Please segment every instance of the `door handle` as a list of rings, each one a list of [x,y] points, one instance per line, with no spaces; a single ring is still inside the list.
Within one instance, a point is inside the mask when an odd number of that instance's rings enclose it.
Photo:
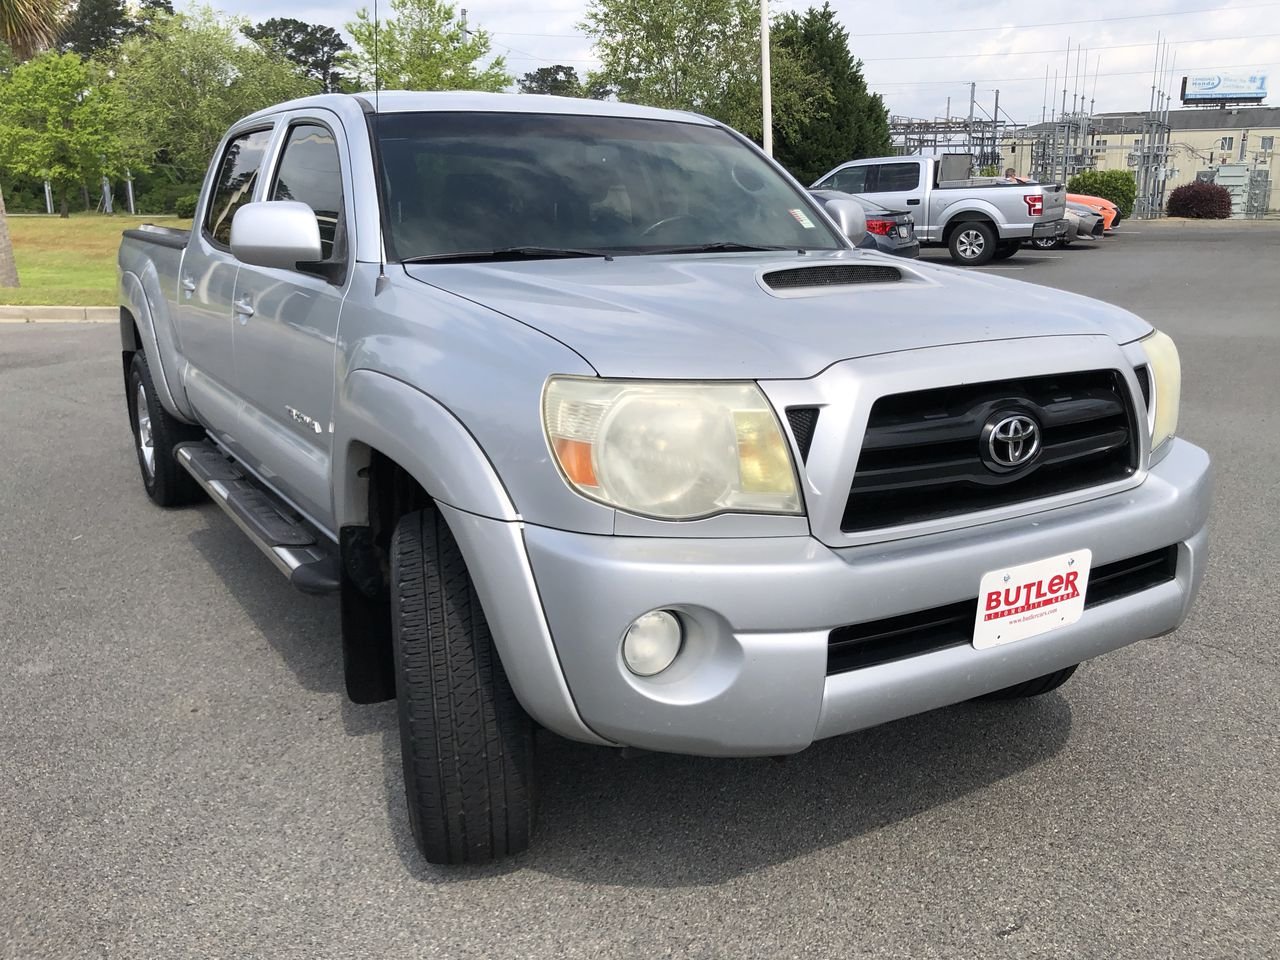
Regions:
[[[184,291],[189,294],[194,293],[197,288],[197,284],[195,280],[188,275],[184,275],[181,279],[181,284]]]
[[[250,297],[247,295],[233,302],[233,306],[235,314],[240,317],[242,323],[254,315],[255,311],[252,305]]]
[[[905,202],[909,205],[918,205],[921,203],[920,199],[916,198],[914,199],[909,199]]]

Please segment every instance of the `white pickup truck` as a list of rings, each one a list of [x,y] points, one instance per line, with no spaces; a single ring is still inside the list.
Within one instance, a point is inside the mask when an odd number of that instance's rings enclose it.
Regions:
[[[943,163],[934,157],[885,157],[857,160],[839,166],[819,179],[811,188],[868,196],[887,208],[915,213],[916,234],[922,246],[947,246],[956,263],[974,266],[1015,255],[1024,241],[1059,238],[1067,232],[1065,188],[1060,184],[1028,184],[992,178],[944,180]]]

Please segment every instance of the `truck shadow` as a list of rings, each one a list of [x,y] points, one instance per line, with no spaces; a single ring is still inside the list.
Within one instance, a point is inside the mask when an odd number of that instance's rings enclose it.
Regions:
[[[624,759],[619,751],[575,743],[541,730],[538,735],[539,823],[529,853],[484,867],[440,868],[426,863],[413,845],[405,805],[395,705],[356,706],[347,701],[344,688],[336,600],[304,597],[293,590],[223,516],[209,506],[207,526],[189,537],[304,689],[332,697],[348,737],[380,735],[386,824],[407,875],[428,884],[464,882],[526,869],[583,882],[659,887],[712,885],[845,842],[957,800],[1053,757],[1067,741],[1071,727],[1070,704],[1057,693],[1023,702],[958,705],[817,744],[781,762],[769,758],[716,759],[647,753]]]
[[[817,744],[781,762],[770,759],[721,760],[653,754],[625,760],[616,754],[546,736],[540,741],[539,770],[543,802],[534,846],[523,862],[527,868],[585,882],[662,887],[707,886],[848,841],[953,801],[1044,761],[1061,749],[1070,733],[1071,713],[1067,701],[1057,694],[1026,703],[959,705]]]

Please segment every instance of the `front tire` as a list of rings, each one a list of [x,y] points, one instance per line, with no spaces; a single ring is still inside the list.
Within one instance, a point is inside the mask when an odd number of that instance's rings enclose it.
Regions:
[[[534,812],[533,723],[517,702],[498,656],[481,604],[459,549],[445,521],[436,510],[429,508],[404,515],[397,524],[391,541],[392,621],[401,745],[409,819],[416,845],[429,862],[440,864],[482,863],[525,850],[529,844]]]
[[[980,266],[990,261],[996,252],[997,237],[994,230],[989,224],[979,221],[964,222],[953,230],[948,240],[949,251],[954,262],[970,266]]]
[[[159,401],[145,355],[139,350],[133,356],[126,384],[126,397],[139,467],[146,492],[152,501],[161,507],[174,507],[199,501],[204,495],[198,484],[179,464],[174,455],[174,448],[179,444],[203,439],[205,433],[200,428],[180,421],[167,411]]]
[[[976,699],[991,701],[1022,699],[1045,694],[1060,687],[1070,679],[1077,669],[1078,665],[1074,665],[1055,672],[983,695]]]

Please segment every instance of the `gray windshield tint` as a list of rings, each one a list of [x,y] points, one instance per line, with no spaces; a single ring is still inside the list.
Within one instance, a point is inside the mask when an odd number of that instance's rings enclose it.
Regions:
[[[753,151],[724,129],[690,123],[598,117],[486,113],[388,114],[377,119],[391,248],[400,259],[520,246],[605,249],[640,253],[675,246],[721,243],[818,249],[844,247],[807,199]]]

